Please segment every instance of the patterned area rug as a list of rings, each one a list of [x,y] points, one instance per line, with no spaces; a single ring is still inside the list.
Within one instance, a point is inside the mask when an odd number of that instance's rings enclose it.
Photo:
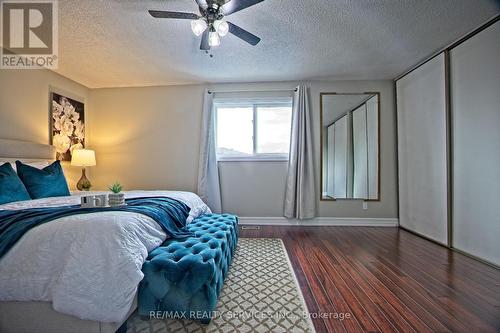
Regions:
[[[247,238],[241,238],[219,299],[215,317],[208,326],[194,321],[170,319],[162,320],[143,320],[136,314],[132,315],[127,324],[127,333],[148,333],[185,332],[250,332],[254,333],[275,332],[315,332],[312,323],[308,317],[306,306],[283,243],[281,239]]]

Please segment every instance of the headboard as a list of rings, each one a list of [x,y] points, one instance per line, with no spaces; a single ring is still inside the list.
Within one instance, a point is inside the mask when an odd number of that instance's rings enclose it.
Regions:
[[[15,140],[5,139],[0,139],[0,161],[10,161],[18,159],[24,161],[55,160],[56,151],[55,146],[36,143]]]

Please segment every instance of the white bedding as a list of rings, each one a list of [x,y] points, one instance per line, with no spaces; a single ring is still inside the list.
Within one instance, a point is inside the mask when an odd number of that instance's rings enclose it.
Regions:
[[[56,311],[89,320],[105,322],[118,322],[123,321],[132,304],[139,283],[143,277],[141,268],[149,252],[158,246],[166,239],[166,235],[159,225],[150,218],[141,214],[126,212],[101,212],[65,217],[38,226],[26,233],[0,261],[0,301],[51,301]],[[159,191],[135,191],[125,193],[125,198],[160,196],[166,196],[182,201],[191,208],[188,222],[200,215],[211,212],[197,195],[187,192]],[[79,204],[81,195],[101,194],[107,192],[79,192],[70,197],[47,198],[0,205],[0,209],[23,209],[37,207],[49,207]]]

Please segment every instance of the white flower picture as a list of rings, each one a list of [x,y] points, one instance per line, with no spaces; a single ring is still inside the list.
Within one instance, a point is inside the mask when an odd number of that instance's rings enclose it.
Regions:
[[[74,149],[83,149],[85,145],[84,104],[84,103],[75,100],[52,92],[51,105],[51,133],[52,143],[56,148],[57,159],[63,161],[70,161]]]
[[[69,137],[65,135],[61,134],[55,134],[53,138],[53,144],[56,148],[56,152],[61,155],[67,152],[70,147],[71,143],[71,141]]]

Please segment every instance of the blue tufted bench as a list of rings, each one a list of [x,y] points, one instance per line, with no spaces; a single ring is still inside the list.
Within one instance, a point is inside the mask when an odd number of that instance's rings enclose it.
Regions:
[[[138,298],[138,309],[139,315],[150,318],[163,318],[167,317],[195,319],[207,323],[211,320],[219,295],[236,247],[238,238],[238,218],[233,215],[208,214],[199,217],[188,225],[188,229],[194,232],[195,236],[183,239],[167,239],[164,243],[149,254],[142,268],[144,277],[139,285]]]

